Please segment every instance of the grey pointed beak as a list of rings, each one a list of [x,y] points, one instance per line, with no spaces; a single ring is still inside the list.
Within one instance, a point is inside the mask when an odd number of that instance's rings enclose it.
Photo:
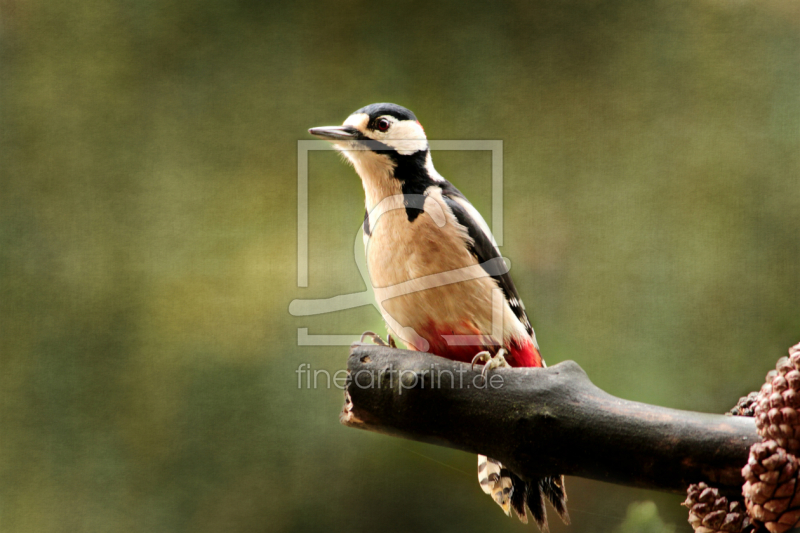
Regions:
[[[327,127],[319,127],[308,129],[309,133],[318,137],[328,140],[355,140],[358,138],[359,130],[350,126],[331,126]]]

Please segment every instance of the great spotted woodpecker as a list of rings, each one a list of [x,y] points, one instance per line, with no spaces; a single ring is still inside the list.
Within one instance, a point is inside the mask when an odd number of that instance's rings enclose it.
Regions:
[[[440,356],[464,362],[486,361],[483,373],[498,366],[544,367],[535,335],[517,291],[485,220],[460,191],[437,172],[433,165],[426,135],[415,115],[406,108],[391,103],[377,103],[353,112],[341,126],[311,128],[309,133],[332,142],[355,168],[362,182],[366,198],[366,210],[363,226],[369,273],[389,334],[400,338],[410,349],[427,351]],[[547,529],[544,501],[549,500],[562,519],[568,524],[563,476],[523,480],[497,461],[482,455],[478,457],[478,477],[481,486],[509,515],[512,509],[523,522],[527,522],[526,505],[540,528]]]

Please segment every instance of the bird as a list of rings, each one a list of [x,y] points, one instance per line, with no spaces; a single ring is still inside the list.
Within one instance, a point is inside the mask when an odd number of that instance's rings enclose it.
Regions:
[[[401,339],[408,348],[471,364],[485,363],[482,374],[499,367],[545,367],[537,339],[522,302],[489,228],[480,213],[454,185],[439,174],[433,165],[430,148],[424,129],[413,112],[397,104],[375,103],[357,110],[348,116],[342,125],[310,128],[308,133],[330,142],[354,168],[362,183],[365,195],[363,230],[369,275],[381,313],[387,325],[389,345],[395,346],[394,337]],[[545,503],[547,499],[565,523],[569,524],[563,476],[546,476],[539,479],[523,479],[495,459],[478,455],[478,477],[481,488],[509,515],[513,512],[527,524],[526,506],[541,531],[548,530]],[[380,344],[387,344],[373,332],[366,332]]]

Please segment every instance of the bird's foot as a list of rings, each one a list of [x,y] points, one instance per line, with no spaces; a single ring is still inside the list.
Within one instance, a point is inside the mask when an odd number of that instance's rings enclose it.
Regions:
[[[485,381],[488,371],[498,368],[510,368],[511,366],[506,360],[504,356],[507,352],[505,349],[501,348],[494,356],[488,351],[483,351],[475,355],[471,363],[471,368],[474,369],[476,362],[483,362],[485,363],[481,374]]]
[[[395,341],[391,334],[388,334],[387,337],[388,342],[383,340],[379,335],[371,331],[367,331],[361,334],[360,342],[363,344],[366,338],[370,338],[376,345],[397,348]]]

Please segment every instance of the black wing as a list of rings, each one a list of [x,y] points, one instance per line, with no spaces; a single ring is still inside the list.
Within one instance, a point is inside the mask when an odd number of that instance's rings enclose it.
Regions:
[[[458,222],[466,228],[473,242],[468,248],[491,277],[498,283],[515,315],[525,327],[529,335],[533,336],[533,329],[528,319],[522,302],[512,279],[506,268],[494,269],[487,266],[487,262],[493,263],[498,260],[502,261],[501,255],[490,236],[486,234],[461,204],[454,200],[458,198],[469,203],[465,196],[454,186],[447,181],[435,184],[441,187],[443,198],[452,211]]]

